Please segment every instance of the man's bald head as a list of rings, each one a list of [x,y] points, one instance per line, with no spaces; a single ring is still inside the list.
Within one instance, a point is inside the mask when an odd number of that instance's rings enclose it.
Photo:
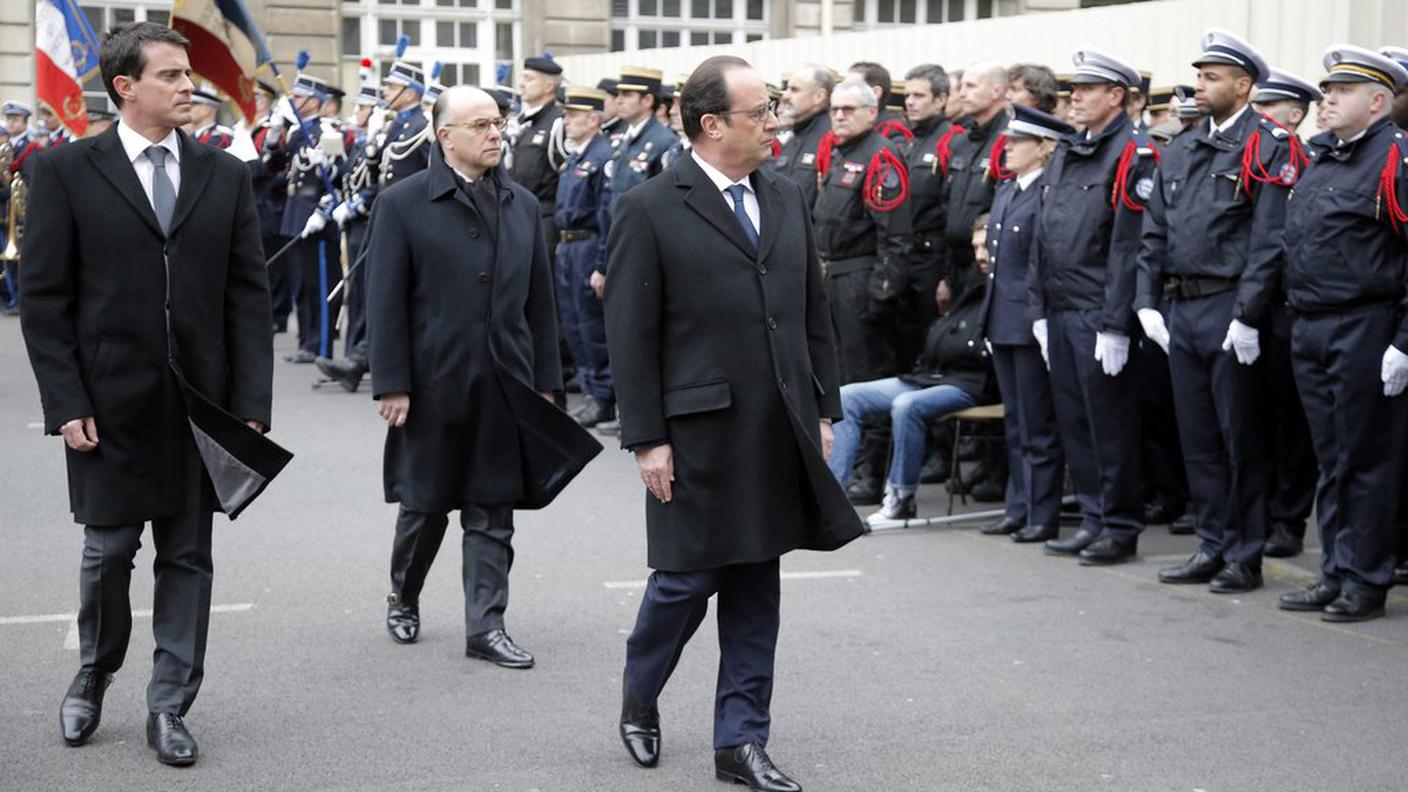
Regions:
[[[961,106],[964,113],[973,116],[981,124],[985,124],[999,113],[1005,111],[1007,104],[1006,100],[1008,81],[1006,68],[1000,64],[992,62],[977,62],[964,70],[960,86],[961,96]]]
[[[504,121],[494,100],[487,92],[471,86],[454,86],[444,91],[435,103],[432,114],[432,121],[437,139],[447,163],[458,172],[475,180],[499,164],[502,157],[502,130]]]
[[[432,125],[437,133],[446,123],[454,123],[489,113],[480,112],[486,110],[494,115],[498,115],[498,106],[494,99],[486,92],[476,87],[460,85],[447,88],[438,98],[433,106],[432,117]]]

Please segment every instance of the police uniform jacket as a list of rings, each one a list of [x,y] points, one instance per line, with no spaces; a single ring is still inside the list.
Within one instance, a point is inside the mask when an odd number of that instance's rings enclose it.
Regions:
[[[307,120],[312,133],[312,139],[305,145],[304,130],[296,124],[291,125],[282,141],[266,139],[266,146],[271,150],[270,164],[283,164],[287,169],[287,197],[281,221],[279,233],[286,237],[295,237],[301,234],[308,220],[328,193],[322,166],[314,166],[309,158],[310,149],[318,146],[322,135],[341,134],[325,120]],[[341,184],[345,174],[347,161],[345,157],[327,160],[326,174],[334,185]]]
[[[633,139],[622,138],[610,163],[608,177],[610,181],[612,205],[633,188],[663,171],[662,157],[677,140],[676,134],[652,116],[647,120]]]
[[[971,245],[972,222],[990,207],[997,184],[989,174],[992,150],[998,138],[1006,128],[1009,118],[1007,112],[1000,112],[985,124],[979,125],[970,119],[966,134],[955,136],[946,181],[947,198],[945,222],[945,236],[950,247],[966,248]]]
[[[760,212],[760,236],[756,250],[745,235],[727,199],[690,155],[668,173],[621,198],[608,242],[609,258],[604,311],[625,449],[671,443],[674,463],[673,501],[664,504],[647,495],[648,564],[657,570],[688,571],[771,560],[795,548],[831,550],[860,535],[860,520],[824,463],[819,444],[819,419],[840,417],[837,364],[822,278],[802,192],[794,183],[761,167],[751,177]]]
[[[910,144],[907,158],[909,166],[912,223],[916,238],[916,256],[930,259],[941,257],[942,237],[945,232],[946,219],[945,215],[947,194],[945,179],[949,163],[938,149],[940,142],[953,126],[946,118],[942,114],[918,123],[914,128],[915,138]]]
[[[1379,188],[1392,151],[1398,206],[1408,209],[1408,135],[1384,118],[1371,125],[1359,139],[1340,146],[1334,133],[1325,133],[1310,140],[1312,165],[1290,193],[1286,217],[1284,286],[1292,309],[1301,314],[1341,312],[1367,306],[1398,304],[1404,299],[1408,277],[1408,247],[1405,243],[1405,224],[1390,221],[1388,198]],[[1399,350],[1408,350],[1408,314],[1404,315],[1392,342]]]
[[[409,392],[411,412],[404,427],[388,428],[384,457],[384,497],[414,512],[442,512],[470,505],[514,504],[518,508],[544,507],[601,447],[577,423],[538,394],[562,388],[551,277],[537,199],[501,171],[491,176],[496,203],[469,194],[435,145],[428,167],[381,192],[373,210],[367,288],[370,361],[374,397]]]
[[[807,118],[793,124],[791,137],[782,145],[780,153],[769,162],[774,172],[787,177],[799,185],[809,208],[814,207],[818,190],[817,171],[817,150],[823,135],[832,129],[827,109],[822,108]]]
[[[1037,343],[1031,329],[1034,318],[1028,302],[1028,267],[1040,203],[1041,186],[1039,176],[1023,189],[1016,178],[1004,181],[995,194],[987,230],[987,245],[989,256],[989,287],[985,293],[982,316],[986,338],[994,344],[1017,346],[1031,346]]]
[[[350,189],[352,206],[356,217],[367,217],[380,190],[426,168],[433,142],[427,118],[419,105],[413,105],[398,112],[377,135],[363,138],[360,146],[355,150],[347,171],[347,184]]]
[[[545,214],[552,215],[558,183],[558,162],[554,158],[559,156],[560,151],[554,152],[553,147],[561,143],[560,130],[555,144],[553,135],[554,126],[561,127],[565,110],[554,101],[537,110],[531,117],[520,119],[520,126],[512,145],[512,177],[537,197]]]
[[[980,280],[962,294],[949,313],[934,321],[926,331],[924,348],[912,372],[900,377],[907,383],[925,388],[946,385],[957,387],[980,404],[996,402],[997,398],[992,364],[983,339],[982,315],[988,285]]]
[[[272,379],[271,306],[252,190],[244,162],[201,145],[179,131],[181,180],[169,236],[165,237],[114,126],[102,134],[47,152],[37,160],[23,249],[22,326],[41,399],[45,433],[54,435],[70,420],[93,415],[101,442],[88,454],[66,449],[71,509],[77,522],[98,526],[137,523],[180,513],[188,501],[183,485],[195,451],[182,398],[170,367],[165,305],[169,267],[171,327],[177,360],[190,386],[237,417],[270,425]]]
[[[247,163],[255,195],[261,232],[264,236],[274,236],[280,233],[283,212],[287,198],[287,161],[281,152],[270,151],[267,138],[271,131],[269,119],[265,118],[259,122],[252,134],[252,140],[259,157]]]
[[[588,231],[597,233],[598,271],[605,271],[605,238],[603,231],[610,226],[606,217],[606,165],[612,154],[610,142],[604,135],[598,134],[589,140],[585,147],[569,156],[558,179],[554,223],[560,231]]]
[[[1280,266],[1283,227],[1288,189],[1299,175],[1290,160],[1289,133],[1249,107],[1226,132],[1210,133],[1209,121],[1200,122],[1191,133],[1179,135],[1165,149],[1150,182],[1147,213],[1143,219],[1136,308],[1156,308],[1161,302],[1164,284],[1171,278],[1208,277],[1238,281],[1232,317],[1248,325],[1262,325],[1266,319]],[[1253,172],[1270,181],[1258,181],[1244,171],[1243,158],[1249,147],[1258,157]]]
[[[869,270],[875,278],[895,279],[895,285],[883,288],[877,285],[872,296],[882,298],[884,292],[896,297],[908,265],[908,257],[912,249],[912,237],[909,201],[904,201],[892,210],[882,211],[867,204],[864,192],[870,163],[886,148],[903,162],[903,155],[899,145],[872,130],[834,148],[828,170],[822,181],[813,213],[818,253],[831,274],[851,270]],[[900,185],[896,181],[872,186],[879,188],[882,198],[899,195]]]
[[[1029,279],[1033,316],[1042,317],[1049,311],[1075,310],[1100,312],[1099,329],[1127,335],[1131,331],[1142,209],[1139,180],[1150,179],[1154,165],[1152,155],[1138,154],[1139,149],[1149,150],[1147,139],[1133,129],[1127,116],[1120,113],[1108,127],[1091,139],[1081,130],[1061,141],[1041,177],[1042,201]],[[1121,175],[1119,165],[1132,143],[1130,171]]]

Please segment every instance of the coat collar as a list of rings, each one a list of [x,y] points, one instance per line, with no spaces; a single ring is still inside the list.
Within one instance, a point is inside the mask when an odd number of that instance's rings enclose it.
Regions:
[[[445,160],[440,145],[436,143],[431,146],[426,182],[428,199],[432,201],[440,200],[450,197],[479,215],[478,210],[467,196],[459,189],[456,175]],[[498,201],[501,206],[512,199],[512,190],[505,186],[507,176],[499,166],[493,170],[497,188]]]
[[[781,222],[781,196],[771,174],[760,168],[751,174],[753,188],[759,204],[761,231],[759,242],[756,248],[751,244],[722,194],[695,161],[693,154],[681,157],[672,171],[677,188],[689,190],[684,201],[727,238],[747,256],[757,262],[765,260],[776,240]]]
[[[96,139],[89,153],[101,173],[134,208],[155,234],[162,236],[159,224],[144,190],[118,136],[117,127],[113,125]],[[181,150],[180,160],[181,182],[170,230],[172,237],[190,213],[209,181],[212,170],[211,156],[217,152],[213,148],[195,143],[185,132],[178,129],[177,134]]]

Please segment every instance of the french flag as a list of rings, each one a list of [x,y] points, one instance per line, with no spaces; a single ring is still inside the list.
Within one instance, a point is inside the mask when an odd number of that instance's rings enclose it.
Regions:
[[[88,116],[81,85],[99,70],[98,44],[92,28],[75,0],[39,0],[36,7],[36,75],[35,88],[37,98],[50,107],[63,126],[77,138],[87,130]]]
[[[171,17],[171,26],[191,41],[190,58],[192,70],[210,82],[237,106],[248,123],[253,123],[255,114],[254,93],[256,69],[272,61],[272,55],[262,33],[257,26],[243,0],[176,0]]]

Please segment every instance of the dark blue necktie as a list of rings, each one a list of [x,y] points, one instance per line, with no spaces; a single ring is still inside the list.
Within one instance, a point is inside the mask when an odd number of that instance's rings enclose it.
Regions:
[[[741,184],[733,184],[726,189],[732,200],[735,217],[743,228],[745,234],[755,248],[758,243],[758,233],[747,213],[744,206],[744,199],[745,187]]]

